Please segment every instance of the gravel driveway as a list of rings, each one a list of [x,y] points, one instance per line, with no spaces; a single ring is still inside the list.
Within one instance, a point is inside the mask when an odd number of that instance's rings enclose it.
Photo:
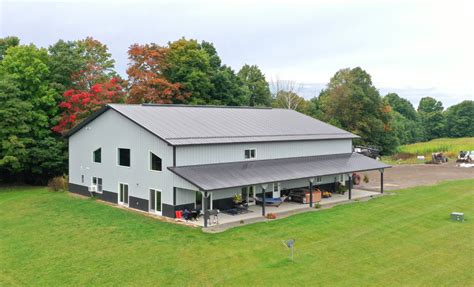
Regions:
[[[392,190],[424,185],[432,185],[445,180],[449,180],[474,178],[474,168],[459,168],[455,162],[447,162],[449,163],[439,165],[429,164],[397,165],[385,170],[384,179],[384,190]],[[357,188],[378,191],[380,190],[380,173],[377,171],[361,172],[360,174],[362,180],[364,174],[367,174],[369,178],[369,183],[362,182]]]

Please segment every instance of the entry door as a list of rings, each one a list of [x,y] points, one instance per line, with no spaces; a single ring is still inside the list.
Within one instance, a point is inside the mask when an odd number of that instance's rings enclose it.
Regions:
[[[281,184],[279,183],[273,183],[273,198],[280,198],[281,196],[281,192],[280,194],[281,188]]]
[[[244,201],[245,199],[249,206],[250,205],[255,205],[255,186],[250,186],[242,188],[242,198]]]
[[[128,197],[129,199],[128,190],[128,184],[120,183],[119,186],[119,192],[118,203],[122,205],[128,205]]]
[[[157,214],[161,215],[162,209],[161,191],[154,189],[150,189],[150,211]]]
[[[197,191],[196,193],[195,208],[199,210],[201,210],[203,209],[203,205],[202,203],[203,197],[201,192]],[[207,204],[208,211],[213,209],[212,202],[212,193],[208,193]]]

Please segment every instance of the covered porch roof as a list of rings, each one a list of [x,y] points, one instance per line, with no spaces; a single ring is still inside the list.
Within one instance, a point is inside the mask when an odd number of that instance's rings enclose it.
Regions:
[[[259,160],[214,164],[173,167],[168,167],[169,170],[191,183],[203,191],[211,191],[229,188],[260,184],[290,180],[310,178],[318,176],[334,175],[362,171],[390,168],[390,166],[381,162],[357,153],[346,153],[344,154],[324,155],[318,156],[289,158],[265,160]]]

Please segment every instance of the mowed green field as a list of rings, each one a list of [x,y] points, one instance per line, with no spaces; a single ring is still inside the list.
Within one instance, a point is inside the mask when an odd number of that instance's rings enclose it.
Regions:
[[[250,286],[474,286],[474,180],[443,182],[439,185],[401,190],[392,195],[324,210],[296,215],[288,218],[239,227],[217,234],[207,234],[198,229],[163,222],[88,199],[79,198],[66,193],[53,193],[41,188],[24,188],[2,189],[0,193],[0,286],[21,285],[35,286],[90,285],[197,286],[215,285]],[[289,260],[289,252],[281,242],[290,238],[297,240],[294,263]],[[460,223],[449,221],[449,215],[453,210],[466,213],[467,221]]]

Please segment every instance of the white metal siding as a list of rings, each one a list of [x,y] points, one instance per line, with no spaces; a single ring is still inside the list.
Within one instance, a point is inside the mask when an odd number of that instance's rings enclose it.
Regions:
[[[177,188],[176,193],[176,205],[180,205],[193,203],[194,204],[195,203],[196,195],[196,190],[192,190],[188,189]]]
[[[256,149],[256,160],[296,157],[346,153],[352,152],[352,139],[339,139],[337,140],[323,140],[311,141],[289,142],[272,142],[266,143],[232,144],[210,145],[184,146],[178,146],[176,158],[177,166],[196,165],[202,164],[219,163],[242,161],[245,160],[244,155],[245,149]]]
[[[173,204],[173,186],[194,189],[194,186],[170,172],[167,168],[173,164],[173,148],[155,136],[119,114],[113,110],[109,110],[69,138],[69,182],[76,184],[90,186],[92,176],[103,178],[103,189],[112,192],[117,192],[119,183],[127,183],[129,187],[129,195],[149,200],[149,189],[154,188],[162,191],[162,202],[168,204]],[[117,148],[131,148],[131,167],[122,167],[117,164]],[[150,150],[162,159],[162,172],[149,170],[149,154]],[[102,163],[93,163],[92,158],[92,152],[98,148],[102,148]],[[85,179],[83,184],[81,181],[81,174]]]

